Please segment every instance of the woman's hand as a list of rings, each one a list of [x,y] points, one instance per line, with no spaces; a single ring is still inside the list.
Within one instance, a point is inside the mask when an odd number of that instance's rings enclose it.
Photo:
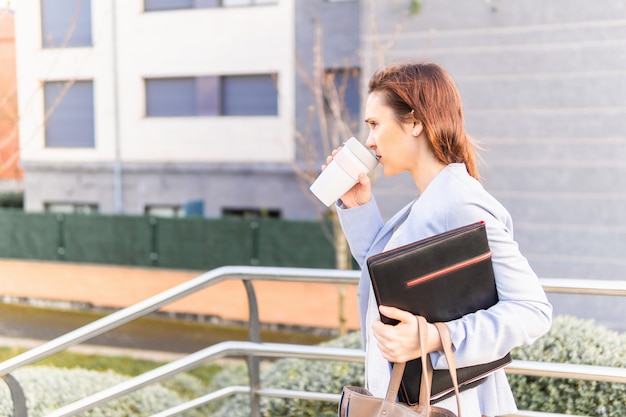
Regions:
[[[358,182],[340,198],[347,208],[353,208],[365,204],[370,201],[372,196],[371,191],[371,182],[367,174],[361,173],[358,178]],[[331,162],[336,154],[341,148],[340,147],[332,151],[331,155],[327,157],[326,164],[321,167],[323,171],[330,162]]]
[[[417,318],[409,312],[392,307],[384,306],[379,307],[380,314],[400,322],[395,325],[388,325],[379,320],[373,323],[372,328],[373,333],[377,341],[378,346],[384,358],[390,362],[400,363],[419,358],[422,354],[419,343],[418,325]],[[429,322],[426,329],[419,329],[427,332],[427,338],[426,353],[437,351],[442,349],[442,347],[437,328]]]

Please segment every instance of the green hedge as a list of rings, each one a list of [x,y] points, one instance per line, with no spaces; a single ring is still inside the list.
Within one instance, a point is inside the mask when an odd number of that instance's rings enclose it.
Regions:
[[[600,415],[610,417],[626,416],[626,384],[611,383],[513,375],[508,375],[519,409],[524,410],[591,416]],[[626,368],[626,335],[611,331],[589,320],[583,320],[572,317],[556,317],[550,332],[532,345],[513,350],[513,358],[523,360],[596,365]],[[294,359],[282,359],[265,368],[262,373],[262,386],[272,388],[339,393],[344,385],[363,385],[363,365]],[[300,417],[336,417],[337,404],[302,400],[261,398],[262,416],[267,417],[285,416]],[[228,401],[212,416],[219,417],[246,417],[250,415],[248,396],[241,396]],[[345,337],[331,341],[329,345],[360,348],[360,333],[353,333]],[[228,380],[230,385],[247,384],[245,380],[235,380],[231,376]]]
[[[616,417],[626,415],[626,384],[586,381],[517,375],[508,375],[519,409],[564,414]],[[609,330],[591,321],[565,316],[556,317],[550,332],[532,345],[513,350],[513,358],[524,360],[607,366],[626,368],[626,335]],[[27,398],[30,417],[42,416],[53,409],[129,378],[110,372],[99,372],[76,369],[60,369],[41,366],[33,366],[16,371],[14,375],[24,388]],[[173,379],[143,389],[100,408],[79,415],[92,417],[101,416],[119,417],[150,415],[183,401],[227,386],[248,385],[247,371],[243,363],[227,367],[216,375],[208,387],[190,375],[180,375]],[[340,393],[344,385],[363,385],[364,364],[287,358],[262,365],[261,381],[262,387],[333,393]],[[337,404],[330,402],[273,398],[261,398],[261,411],[263,417],[336,417]],[[250,412],[248,395],[239,395],[191,412],[183,413],[183,417],[197,417],[202,414],[217,417],[248,417]],[[361,348],[359,331],[329,342],[323,345]],[[0,384],[0,415],[10,415],[11,405],[7,386]]]
[[[100,372],[76,368],[71,369],[42,366],[34,366],[17,370],[13,376],[18,380],[24,391],[26,398],[28,417],[40,417],[46,415],[54,410],[129,379],[130,377],[117,374],[113,372]],[[171,387],[164,383],[148,386],[125,396],[79,414],[82,417],[112,417],[149,416],[179,404],[185,399]],[[4,384],[0,384],[0,416],[11,416],[13,405],[8,387]],[[194,378],[187,375],[182,376],[168,383],[172,386],[183,384],[189,389],[194,389],[194,396],[202,395],[204,386],[196,381],[189,381]],[[187,413],[187,417],[198,417],[202,415],[197,412]]]
[[[519,409],[556,413],[593,416],[626,416],[626,384],[516,375],[508,375]],[[538,361],[590,365],[626,368],[626,334],[609,330],[593,321],[566,316],[560,316],[555,319],[549,334],[541,338],[533,345],[515,350],[513,354],[516,359]]]

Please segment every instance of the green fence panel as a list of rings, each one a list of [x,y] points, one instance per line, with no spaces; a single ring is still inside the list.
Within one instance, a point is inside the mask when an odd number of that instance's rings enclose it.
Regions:
[[[332,226],[328,223],[266,219],[259,219],[258,242],[259,264],[265,266],[275,266],[321,268],[335,268],[335,255],[332,243]]]
[[[59,244],[59,223],[55,214],[47,213],[39,213],[35,215],[18,210],[10,210],[2,209],[0,213],[0,258],[48,260],[58,260],[60,255]]]
[[[64,218],[63,225],[65,251],[64,260],[72,262],[113,264],[121,265],[152,266],[151,253],[151,231],[150,218],[143,216],[84,215],[78,214],[59,215]]]
[[[0,258],[55,260],[71,262],[139,266],[151,266],[180,269],[207,270],[226,265],[248,265],[333,268],[335,264],[334,250],[331,242],[332,230],[330,224],[311,221],[296,221],[273,219],[245,219],[233,218],[211,219],[198,217],[188,218],[163,218],[140,216],[28,213],[17,210],[0,210]]]
[[[156,247],[157,265],[161,267],[206,270],[227,265],[250,265],[252,251],[250,222],[242,219],[210,219],[193,217],[180,219],[155,218],[157,228]]]

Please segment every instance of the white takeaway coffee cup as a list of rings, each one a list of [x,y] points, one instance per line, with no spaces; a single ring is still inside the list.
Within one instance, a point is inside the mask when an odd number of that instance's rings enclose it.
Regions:
[[[376,167],[378,163],[377,157],[354,137],[350,137],[344,144],[336,154],[331,162],[320,174],[311,186],[310,191],[328,207],[329,207],[357,183],[359,174],[363,172],[368,173]]]

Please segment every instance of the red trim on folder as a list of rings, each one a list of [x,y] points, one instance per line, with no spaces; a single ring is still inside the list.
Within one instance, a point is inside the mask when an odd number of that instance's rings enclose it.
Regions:
[[[452,265],[448,267],[431,273],[412,280],[407,282],[405,286],[410,287],[440,276],[454,271],[473,264],[477,263],[490,258],[492,252],[490,251],[478,256],[468,260]]]

